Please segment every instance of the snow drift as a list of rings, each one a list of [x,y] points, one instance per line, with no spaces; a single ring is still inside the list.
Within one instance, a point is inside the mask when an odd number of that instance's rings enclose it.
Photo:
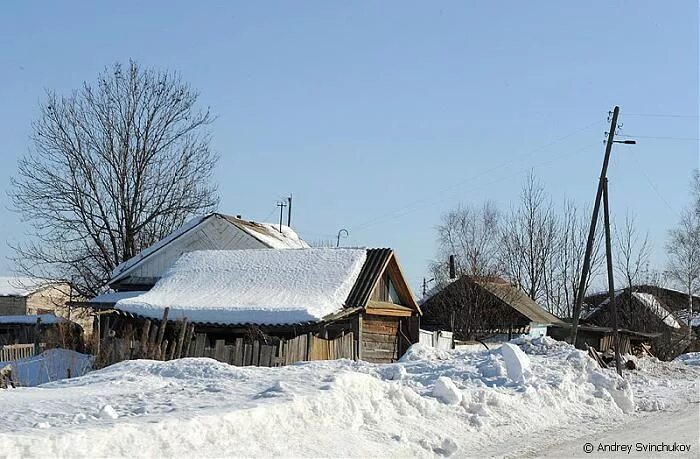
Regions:
[[[94,357],[92,356],[65,349],[51,349],[29,358],[6,362],[0,362],[0,369],[8,365],[12,367],[13,381],[21,387],[30,387],[66,378],[70,375],[71,377],[82,376],[93,368]]]
[[[228,456],[463,456],[516,455],[556,441],[557,436],[590,435],[592,428],[602,429],[630,418],[629,408],[655,410],[694,395],[699,372],[682,364],[670,364],[645,359],[639,360],[640,370],[623,380],[612,371],[600,369],[586,354],[564,343],[545,338],[512,341],[529,361],[529,377],[516,380],[509,376],[503,350],[432,352],[417,344],[403,361],[384,366],[344,360],[301,363],[281,368],[234,367],[208,359],[184,359],[168,362],[126,361],[76,379],[55,382],[41,387],[0,392],[3,415],[0,420],[0,456],[131,456],[205,457]]]

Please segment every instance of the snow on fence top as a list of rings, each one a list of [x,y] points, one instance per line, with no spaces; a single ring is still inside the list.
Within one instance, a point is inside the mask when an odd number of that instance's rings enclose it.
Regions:
[[[161,319],[165,307],[170,307],[169,319],[186,318],[190,321],[226,324],[260,324],[279,325],[315,321],[342,309],[366,259],[366,249],[309,248],[288,250],[268,250],[196,251],[183,254],[150,291],[138,296],[118,301],[115,307],[120,310],[156,319]]]
[[[0,296],[9,297],[25,297],[39,290],[45,286],[51,283],[51,282],[44,279],[27,277],[0,277]]]

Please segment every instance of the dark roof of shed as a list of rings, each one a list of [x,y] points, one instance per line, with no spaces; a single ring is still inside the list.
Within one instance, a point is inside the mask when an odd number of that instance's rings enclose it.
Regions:
[[[483,281],[477,279],[473,281],[503,302],[534,322],[540,323],[553,324],[563,323],[563,321],[544,309],[527,295],[527,294],[517,287],[505,282]]]
[[[381,248],[379,249],[367,249],[367,258],[349,295],[345,303],[345,307],[365,307],[371,295],[372,291],[388,262],[393,252],[390,248]]]
[[[441,289],[433,289],[430,296],[426,296],[422,301],[422,304],[427,304],[435,297],[448,290],[458,288],[460,284],[466,283],[466,285],[476,286],[507,306],[511,307],[531,321],[544,324],[564,324],[562,320],[547,311],[529,297],[522,290],[502,279],[493,277],[478,277],[464,275],[451,281]]]

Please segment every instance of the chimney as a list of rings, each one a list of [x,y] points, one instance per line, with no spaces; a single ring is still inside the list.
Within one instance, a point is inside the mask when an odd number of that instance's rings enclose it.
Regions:
[[[449,258],[449,273],[450,279],[456,279],[455,262],[454,255],[450,255]]]

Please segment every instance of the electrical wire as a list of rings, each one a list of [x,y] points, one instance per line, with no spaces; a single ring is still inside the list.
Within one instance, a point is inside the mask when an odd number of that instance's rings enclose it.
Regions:
[[[585,147],[572,151],[562,155],[558,154],[554,157],[552,157],[538,163],[530,164],[527,169],[520,169],[512,173],[473,187],[460,191],[460,193],[468,193],[483,190],[485,187],[499,183],[503,181],[522,174],[525,170],[529,170],[535,167],[549,164],[581,152],[585,150],[589,150],[593,151],[593,147],[586,145]],[[356,226],[350,229],[350,231],[357,232],[380,223],[397,219],[409,214],[418,207],[442,202],[453,197],[453,194],[430,199],[425,199],[421,202],[410,207],[406,207],[388,215],[372,220],[365,224]]]
[[[672,118],[700,118],[700,116],[696,115],[671,114],[665,114],[643,113],[626,113],[623,115],[628,116],[649,117]]]
[[[483,176],[505,168],[515,163],[529,158],[534,154],[571,137],[594,126],[601,124],[603,120],[598,120],[565,135],[559,137],[543,145],[530,150],[515,158],[511,159],[468,178],[455,183],[436,192],[437,193],[443,193],[448,192],[465,184],[477,180]],[[423,198],[411,202],[388,215],[384,214],[361,223],[350,228],[350,231],[357,231],[374,225],[381,222],[395,218],[406,214],[405,210],[410,209],[434,202],[433,198]]]
[[[634,159],[633,163],[646,179],[652,189],[655,193],[666,206],[675,216],[679,216],[678,212],[671,205],[660,192],[658,188],[650,177],[645,170],[641,167],[641,163],[637,157],[633,149],[629,146],[627,146],[629,152]]]
[[[692,141],[699,141],[700,138],[684,137],[679,137],[657,136],[631,135],[630,134],[620,134],[615,137],[636,138],[656,139],[663,140],[671,140]]]

